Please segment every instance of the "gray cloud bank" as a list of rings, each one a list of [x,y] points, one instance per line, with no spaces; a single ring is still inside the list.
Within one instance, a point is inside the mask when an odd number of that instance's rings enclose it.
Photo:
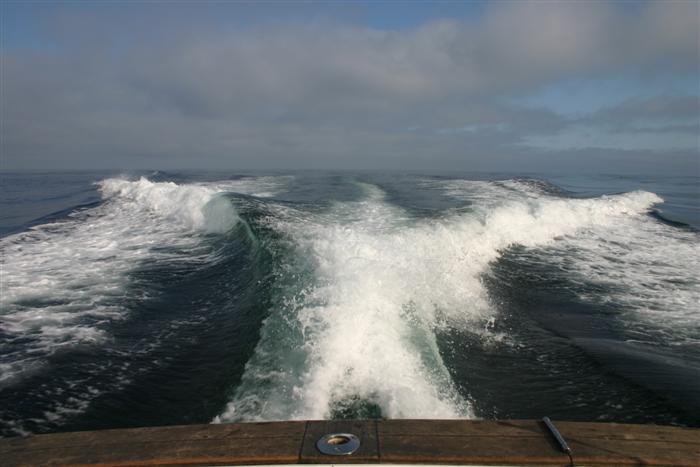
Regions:
[[[633,171],[662,165],[671,171],[697,170],[698,104],[697,96],[645,96],[574,120],[551,109],[517,106],[513,100],[563,80],[627,75],[643,81],[646,76],[698,75],[698,2],[682,2],[652,2],[636,7],[595,2],[535,3],[531,2],[493,3],[478,20],[431,22],[408,30],[386,31],[336,22],[294,22],[211,29],[204,23],[187,20],[187,9],[156,8],[158,14],[181,16],[177,22],[138,20],[139,7],[113,21],[106,12],[69,10],[42,23],[52,40],[43,47],[3,46],[3,168],[258,168],[262,169],[315,168],[447,170],[542,170]],[[656,134],[663,148],[568,144],[566,134],[578,125],[610,132]],[[548,147],[548,138],[558,139],[559,144]]]

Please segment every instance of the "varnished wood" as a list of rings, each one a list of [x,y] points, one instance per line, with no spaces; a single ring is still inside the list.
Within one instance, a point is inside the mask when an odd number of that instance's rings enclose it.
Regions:
[[[323,421],[202,425],[96,431],[32,436],[24,438],[0,439],[0,466],[78,465],[87,466],[159,466],[287,464],[310,463],[415,463],[438,464],[569,465],[569,458],[561,452],[544,425],[538,421],[401,420],[349,421]],[[572,449],[575,463],[585,465],[629,465],[700,466],[700,429],[638,425],[560,422],[554,422]],[[316,450],[316,440],[329,432],[350,432],[361,438],[361,445],[357,452],[347,457],[325,456]]]
[[[640,464],[679,466],[700,466],[700,430],[687,428],[644,425],[558,422],[557,427],[569,444],[575,454],[576,462],[591,464],[642,465]]]
[[[544,430],[539,422],[531,421],[475,421],[466,423],[458,420],[430,421],[414,420],[388,420],[378,422],[378,432],[381,445],[381,458],[383,462],[406,463],[410,462],[427,463],[481,463],[555,465],[565,465],[569,463],[569,457],[560,451],[553,440]]]
[[[409,435],[418,436],[439,434],[445,436],[491,436],[526,437],[539,436],[542,432],[541,422],[530,420],[509,420],[497,421],[475,420],[414,420],[382,420],[378,422],[378,429],[381,436],[404,436]]]
[[[277,423],[258,423],[184,426],[66,433],[0,440],[0,465],[34,466],[41,465],[143,466],[150,465],[232,465],[255,464],[286,464],[298,462],[300,445],[306,426],[306,422],[281,422]]]

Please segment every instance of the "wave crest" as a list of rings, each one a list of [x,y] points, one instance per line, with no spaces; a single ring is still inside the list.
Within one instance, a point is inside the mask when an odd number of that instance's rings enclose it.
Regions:
[[[171,182],[152,182],[143,177],[136,181],[131,181],[120,179],[108,179],[97,183],[104,198],[111,199],[117,198],[134,204],[130,207],[136,209],[144,209],[166,218],[173,220],[193,229],[200,229],[210,232],[224,232],[234,225],[238,217],[232,205],[218,194],[217,190],[205,186],[191,185],[181,185]]]
[[[378,188],[367,190],[364,201],[334,204],[332,210],[311,222],[297,223],[279,219],[276,228],[296,244],[296,262],[310,264],[311,283],[281,291],[280,309],[274,310],[262,331],[260,343],[231,402],[217,420],[263,420],[330,417],[346,401],[358,400],[379,406],[382,416],[394,418],[451,418],[475,416],[468,399],[458,393],[440,354],[437,333],[444,326],[457,326],[479,334],[487,334],[495,312],[481,279],[487,269],[510,245],[542,246],[587,229],[613,225],[621,218],[643,214],[662,199],[655,194],[641,191],[593,199],[570,199],[530,195],[491,185],[494,197],[467,213],[457,213],[442,220],[416,221],[376,193]],[[285,264],[281,269],[298,273],[300,264]]]

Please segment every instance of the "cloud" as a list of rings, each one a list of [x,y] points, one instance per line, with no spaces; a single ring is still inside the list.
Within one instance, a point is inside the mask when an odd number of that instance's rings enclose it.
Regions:
[[[628,100],[617,106],[599,111],[589,118],[599,120],[663,120],[672,121],[680,119],[686,120],[697,121],[700,117],[700,96],[685,96],[656,96],[649,98],[638,98]]]
[[[45,19],[46,47],[30,49],[16,45],[3,49],[5,164],[9,167],[136,167],[389,168],[400,162],[418,168],[488,167],[495,154],[512,154],[515,162],[531,156],[521,143],[535,136],[560,134],[572,123],[555,112],[508,105],[508,98],[534,92],[548,84],[573,77],[607,76],[621,73],[646,74],[698,73],[698,4],[691,2],[651,2],[638,7],[597,2],[494,2],[478,18],[432,21],[414,28],[391,31],[332,21],[276,23],[244,27],[220,20],[212,30],[212,14],[187,19],[190,9],[149,6],[146,12],[159,22],[145,20],[136,6],[120,9],[63,11]],[[679,111],[692,112],[692,104],[673,98],[645,96],[635,103],[591,117],[599,124],[622,120],[629,114]]]
[[[657,96],[649,98],[636,98],[625,101],[617,105],[602,109],[589,115],[569,118],[557,131],[549,134],[528,134],[522,144],[533,147],[562,150],[586,148],[657,151],[670,150],[683,150],[698,153],[700,149],[700,96]]]

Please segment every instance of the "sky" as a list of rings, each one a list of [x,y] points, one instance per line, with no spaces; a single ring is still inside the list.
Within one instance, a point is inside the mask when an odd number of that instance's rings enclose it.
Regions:
[[[264,1],[5,1],[0,2],[1,170],[144,169],[270,170],[319,169],[426,171],[499,171],[579,173],[652,173],[700,175],[700,3],[696,0],[620,1],[328,1],[324,2]]]

